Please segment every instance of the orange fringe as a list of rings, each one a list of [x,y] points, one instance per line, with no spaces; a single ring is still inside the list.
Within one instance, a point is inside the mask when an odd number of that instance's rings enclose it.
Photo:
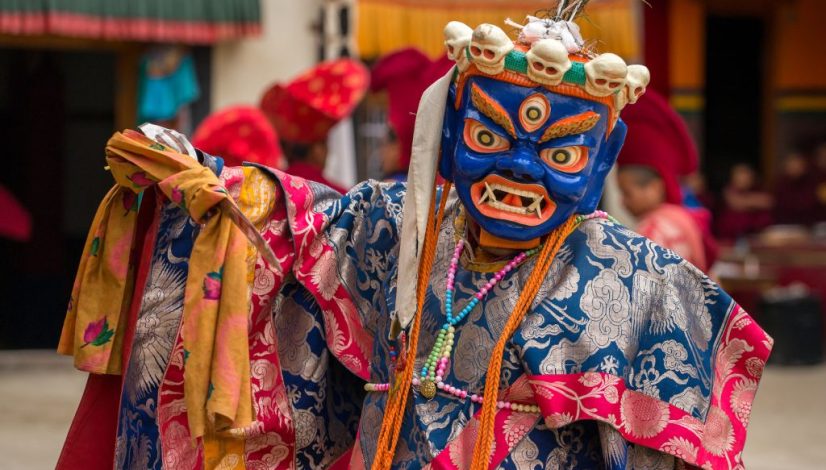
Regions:
[[[432,216],[435,204],[436,186],[435,184],[431,198],[428,221],[422,251],[423,255],[421,259],[418,271],[417,294],[417,308],[408,341],[408,349],[405,362],[406,366],[400,375],[396,376],[390,391],[377,443],[377,450],[371,468],[379,470],[390,470],[402,425],[407,399],[410,393],[414,371],[423,307],[430,275],[435,257],[436,247],[439,231],[443,220],[445,209],[451,186],[450,182],[446,181],[443,187],[438,214],[434,225]]]
[[[576,227],[576,216],[571,216],[563,225],[558,228],[548,237],[531,274],[492,352],[485,383],[479,433],[473,453],[473,459],[471,465],[471,470],[488,470],[492,444],[494,439],[494,430],[496,407],[501,375],[501,365],[506,344],[521,323],[544,280],[549,268],[553,261],[563,242]]]

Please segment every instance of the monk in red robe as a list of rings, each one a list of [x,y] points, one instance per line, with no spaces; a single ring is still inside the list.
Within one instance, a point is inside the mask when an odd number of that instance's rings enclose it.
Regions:
[[[260,104],[262,110],[269,118],[281,139],[281,146],[289,165],[286,171],[290,174],[326,185],[344,194],[346,189],[326,179],[323,174],[328,154],[327,138],[332,127],[342,120],[350,116],[366,92],[369,82],[369,72],[361,63],[350,59],[339,59],[322,63],[302,74],[287,84],[276,83],[265,92]]]
[[[803,153],[796,152],[789,152],[782,161],[781,172],[775,184],[774,191],[775,206],[773,212],[774,223],[781,224],[789,224],[810,226],[819,221],[819,202],[817,196],[818,176]]]
[[[371,69],[371,89],[375,92],[386,91],[388,103],[387,118],[390,129],[380,151],[382,162],[381,168],[385,179],[393,181],[405,181],[410,163],[413,133],[418,105],[421,97],[427,87],[446,73],[453,66],[453,62],[445,56],[433,61],[417,48],[404,48],[381,57]]]
[[[716,222],[717,233],[722,239],[733,240],[757,232],[772,224],[772,216],[771,212],[774,202],[772,195],[761,188],[756,173],[752,167],[747,164],[741,163],[733,166],[731,170],[729,182],[723,192],[723,207]]]
[[[681,118],[668,104],[664,98],[649,90],[636,104],[637,109],[629,109],[623,118],[629,128],[626,140],[618,158],[619,171],[618,180],[625,207],[638,219],[637,232],[661,245],[674,251],[702,270],[707,271],[717,253],[716,243],[710,233],[710,217],[706,209],[698,208],[691,211],[682,206],[682,196],[678,178],[692,173],[696,170],[698,159],[696,148]]]

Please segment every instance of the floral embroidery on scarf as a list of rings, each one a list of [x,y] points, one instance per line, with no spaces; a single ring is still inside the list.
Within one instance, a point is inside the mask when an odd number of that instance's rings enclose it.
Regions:
[[[221,290],[221,283],[223,271],[223,267],[215,272],[208,273],[204,280],[203,290],[204,288],[204,299],[209,300],[216,300],[220,298]]]
[[[85,347],[89,345],[96,346],[101,346],[109,342],[112,338],[114,334],[114,330],[110,329],[106,317],[102,317],[99,321],[89,323],[84,332],[83,338],[84,343],[81,348]]]
[[[143,188],[148,187],[154,184],[154,181],[147,176],[145,172],[140,171],[126,177],[129,179],[135,187],[139,188]]]
[[[186,203],[184,197],[184,191],[177,186],[172,189],[171,200],[182,208],[186,209]]]

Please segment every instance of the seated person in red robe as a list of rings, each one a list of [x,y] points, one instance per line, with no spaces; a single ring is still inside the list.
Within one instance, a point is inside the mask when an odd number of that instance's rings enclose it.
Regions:
[[[818,221],[817,176],[812,170],[810,163],[802,153],[794,151],[787,154],[782,162],[781,173],[775,184],[774,193],[775,204],[773,214],[774,222],[778,224],[789,224],[810,226]]]
[[[636,109],[629,109],[624,117],[629,132],[618,159],[618,182],[623,198],[623,203],[631,214],[638,219],[637,232],[663,246],[672,250],[702,270],[707,270],[716,252],[716,244],[710,234],[708,211],[702,208],[695,209],[691,212],[682,206],[682,197],[678,176],[692,173],[696,168],[698,159],[696,149],[681,118],[668,104],[665,99],[649,90],[636,104]]]
[[[743,236],[757,232],[772,224],[771,209],[774,205],[774,199],[772,195],[760,188],[757,176],[753,168],[747,164],[741,163],[733,166],[730,172],[730,180],[723,193],[722,209],[716,222],[717,235],[723,239],[734,240]]]
[[[665,247],[672,250],[702,270],[709,268],[703,247],[702,234],[695,221],[687,210],[679,205],[666,202],[664,180],[652,167],[641,165],[627,165],[620,167],[618,178],[623,197],[623,204],[639,221],[635,231]]]

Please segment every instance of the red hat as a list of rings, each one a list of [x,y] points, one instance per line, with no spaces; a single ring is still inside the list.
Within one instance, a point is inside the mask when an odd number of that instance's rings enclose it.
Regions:
[[[640,165],[652,168],[660,175],[664,182],[666,193],[666,201],[673,204],[681,204],[682,200],[679,178],[696,171],[698,164],[698,155],[696,147],[683,120],[661,95],[650,89],[635,104],[625,109],[622,114],[622,119],[628,127],[627,136],[618,158],[618,165]]]
[[[398,138],[400,150],[400,164],[403,169],[409,166],[416,112],[422,95],[426,88],[452,68],[453,62],[445,56],[433,61],[416,48],[406,48],[391,53],[380,58],[372,69],[371,80],[371,87],[373,91],[387,90],[389,102],[388,111],[388,121]]]
[[[285,85],[278,83],[270,87],[262,97],[260,107],[271,121],[283,140],[298,143],[312,143],[325,139],[330,129],[342,119],[350,115],[363,97],[368,87],[368,71],[360,62],[347,58],[320,63]]]
[[[234,106],[223,109],[208,116],[199,126],[196,130],[193,137],[193,145],[206,152],[223,158],[227,166],[239,166],[245,161],[257,163],[271,167],[277,167],[282,153],[276,133],[266,116],[257,108],[249,106]]]
[[[0,214],[3,214],[0,218],[0,236],[19,241],[28,241],[31,235],[31,231],[32,227],[30,214],[15,198],[12,193],[0,185]]]

